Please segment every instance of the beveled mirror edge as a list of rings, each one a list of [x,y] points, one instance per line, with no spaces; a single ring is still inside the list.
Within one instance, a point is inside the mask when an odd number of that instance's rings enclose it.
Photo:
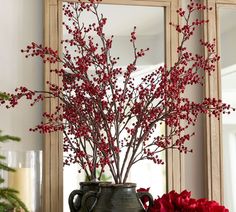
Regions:
[[[44,136],[44,144],[43,149],[44,159],[43,172],[44,170],[43,179],[43,212],[63,212],[63,143],[61,142],[62,138],[62,133],[53,133]],[[178,18],[176,11],[180,4],[180,0],[136,0],[104,0],[103,3],[114,4],[139,5],[148,6],[158,6],[165,7],[166,29],[166,62],[169,64],[173,64],[177,57],[176,50],[179,40],[175,30],[169,26],[169,22],[176,22]],[[44,45],[60,51],[60,43],[62,32],[61,25],[62,13],[61,9],[63,0],[44,0]],[[180,191],[183,184],[183,180],[181,177],[181,172],[183,172],[183,168],[181,156],[177,151],[170,151],[167,154],[167,190],[173,190]],[[51,64],[46,63],[44,69],[44,85],[46,89],[48,85],[46,83],[47,80],[59,84],[60,80],[52,73],[48,70],[59,66],[59,64],[49,65]],[[44,111],[53,112],[58,104],[58,100],[52,99],[46,101],[44,105]]]

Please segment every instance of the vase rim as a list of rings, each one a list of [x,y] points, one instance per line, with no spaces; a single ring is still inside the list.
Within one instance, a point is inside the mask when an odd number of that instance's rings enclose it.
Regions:
[[[113,182],[108,182],[94,181],[90,181],[86,182],[80,182],[79,184],[84,186],[85,185],[98,185],[102,183],[106,184],[110,184]]]
[[[128,188],[132,188],[136,187],[136,183],[125,183],[115,184],[111,183],[113,184],[109,183],[100,183],[99,186],[102,187],[114,187],[119,188],[117,187]]]
[[[95,184],[96,185],[100,183],[99,181],[90,181],[86,182],[80,182],[80,185],[88,185]]]

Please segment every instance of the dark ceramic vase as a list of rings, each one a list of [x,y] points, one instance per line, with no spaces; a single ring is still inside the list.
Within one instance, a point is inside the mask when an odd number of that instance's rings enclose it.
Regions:
[[[98,192],[94,191],[88,192],[83,196],[82,201],[82,206],[85,210],[87,212],[140,212],[144,212],[146,211],[143,206],[140,200],[140,198],[145,197],[147,197],[149,201],[149,205],[152,206],[153,204],[153,199],[150,193],[146,192],[141,192],[137,193],[136,190],[136,184],[132,183],[128,183],[124,184],[100,184],[99,186],[100,188]],[[90,200],[91,198],[96,201],[94,203],[91,207],[91,205]]]
[[[81,203],[83,195],[88,192],[91,191],[97,191],[99,190],[99,186],[100,182],[81,182],[80,185],[80,189],[78,190],[74,190],[70,193],[68,201],[70,209],[71,212],[84,212],[83,208],[81,207]],[[95,199],[92,199],[92,197],[88,203],[89,206],[89,203],[92,204],[94,203]]]

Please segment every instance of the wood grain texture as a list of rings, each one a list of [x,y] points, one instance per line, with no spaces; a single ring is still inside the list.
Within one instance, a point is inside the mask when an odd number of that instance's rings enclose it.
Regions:
[[[220,127],[219,121],[212,117],[210,119],[208,116],[207,121],[206,131],[207,145],[207,153],[208,157],[207,166],[208,167],[207,171],[208,178],[207,176],[208,183],[207,181],[208,193],[208,198],[218,201],[222,202],[222,191],[221,186],[222,188],[221,175],[222,177],[221,168],[220,157],[221,153],[220,145]],[[217,35],[216,12],[216,5],[213,1],[208,1],[208,6],[214,8],[208,12],[207,16],[210,22],[207,27],[207,41],[212,41]],[[206,97],[214,98],[219,98],[219,94],[218,73],[219,70],[217,65],[217,70],[211,77],[207,77],[206,86],[206,92],[205,90]]]
[[[218,120],[212,117],[205,117],[205,148],[206,168],[205,166],[206,174],[206,183],[207,187],[206,190],[207,198],[216,200],[223,204],[224,200],[223,172],[223,168],[222,129],[222,119]],[[215,37],[217,40],[217,51],[220,55],[220,36],[219,9],[227,7],[227,8],[231,8],[236,6],[236,0],[204,0],[204,2],[208,7],[212,7],[213,11],[208,11],[204,13],[204,18],[209,20],[209,24],[205,27],[204,34],[204,39],[207,41],[212,41]],[[216,65],[217,69],[215,73],[210,77],[206,76],[205,87],[205,97],[212,97],[221,98],[221,78],[220,65],[219,61]],[[205,51],[205,57],[207,54]]]
[[[173,155],[174,153],[173,164],[173,179],[174,185],[172,189],[177,190],[175,191],[181,192],[183,188],[182,187],[182,176],[184,172],[185,171],[181,170],[181,166],[183,169],[183,164],[182,155],[179,151],[175,151],[174,149]],[[179,33],[176,32],[175,28],[172,27],[171,30],[171,36],[172,48],[171,61],[172,67],[177,60],[178,56],[178,55],[176,52],[180,40]],[[171,12],[171,22],[177,23],[178,24],[179,23],[178,16],[176,12],[177,8],[180,8],[179,1],[172,1]]]
[[[61,133],[56,132],[49,134],[45,135],[44,148],[44,162],[43,185],[43,212],[53,212],[51,211],[62,212],[63,210],[63,192],[62,188],[63,184],[62,177],[62,142]],[[58,51],[59,41],[59,33],[58,8],[58,0],[44,0],[44,45],[52,48]],[[45,89],[48,90],[48,85],[46,84],[46,80],[59,85],[59,79],[54,73],[50,73],[50,70],[57,68],[59,64],[52,64],[46,63],[45,66]],[[52,113],[54,112],[59,103],[57,99],[49,99],[45,102],[44,111]]]
[[[216,1],[212,0],[211,1],[212,3],[221,4],[230,4],[235,5],[236,3],[236,1],[234,0],[214,0]]]
[[[43,211],[47,211],[46,212],[50,211],[51,188],[50,185],[51,185],[50,174],[50,165],[49,161],[51,160],[51,154],[50,137],[49,133],[44,135],[43,150],[43,177],[42,184],[43,182],[42,195]],[[44,0],[44,44],[45,46],[49,46],[49,34],[50,36],[49,29],[49,0]],[[44,65],[44,86],[45,90],[48,90],[48,86],[45,81],[50,81],[50,74],[48,74],[50,69],[50,65],[48,63]],[[44,103],[44,111],[50,111],[50,102],[48,98]]]
[[[59,204],[60,206],[59,197],[59,149],[59,142],[63,142],[58,140],[58,132],[54,132],[50,134],[51,138],[50,145],[51,143],[51,162],[50,160],[51,166],[50,171],[51,171],[50,175],[51,187],[51,193],[53,194],[51,197],[51,208],[50,206],[51,211],[60,211]],[[58,16],[57,5],[50,5],[49,13],[50,13],[49,17],[51,21],[50,24],[50,48],[58,50],[58,46],[59,40],[58,34],[59,30],[58,25]],[[56,99],[51,99],[50,102],[51,108],[50,112],[54,114],[56,106],[58,106],[58,100]],[[50,74],[50,82],[54,84],[58,85],[58,79],[54,72],[53,72],[51,73]],[[51,64],[50,69],[54,70],[58,68],[58,64]]]
[[[171,22],[177,24],[179,24],[178,16],[176,12],[176,11],[180,6],[180,1],[171,1],[170,7],[166,7],[166,43],[167,41],[166,48],[166,62],[169,66],[173,66],[176,61],[178,56],[176,52],[179,42],[179,36],[174,27],[171,27],[169,23]],[[168,176],[167,181],[167,189],[168,191],[173,190],[177,190],[175,191],[180,192],[182,188],[181,183],[182,185],[183,165],[181,158],[181,154],[177,151],[171,149],[167,151],[167,171],[168,169],[167,176]]]

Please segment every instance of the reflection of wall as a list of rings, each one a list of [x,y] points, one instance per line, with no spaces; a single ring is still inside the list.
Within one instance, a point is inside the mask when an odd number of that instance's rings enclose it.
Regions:
[[[152,65],[156,64],[161,63],[164,61],[164,41],[163,34],[158,34],[160,35],[148,36],[138,36],[137,41],[137,49],[139,49],[144,48],[142,49],[150,48],[145,57],[144,57],[137,63],[140,65]],[[112,52],[112,56],[116,57],[118,56],[120,57],[119,64],[120,65],[127,65],[128,62],[131,63],[133,62],[133,52],[132,43],[128,40],[130,40],[130,37],[123,36],[123,37],[114,37],[113,48],[116,50]]]
[[[236,36],[236,27],[232,28],[228,31],[227,31],[222,34],[221,33],[221,38],[225,39],[221,42],[221,64],[222,68],[224,68],[235,64],[236,62],[236,53],[235,48],[236,50],[236,44],[235,40]]]
[[[236,87],[235,85],[235,89],[230,89],[232,90],[228,91],[222,87],[223,90],[222,95],[222,101],[225,102],[229,103],[232,107],[236,107],[236,98],[235,100],[236,92]],[[230,115],[227,114],[223,115],[223,124],[236,124],[236,112],[234,111],[232,111]],[[232,79],[236,81],[236,77],[232,77],[234,78]],[[224,82],[224,77],[223,80]],[[224,84],[226,83],[221,83]]]
[[[222,99],[223,101],[229,103],[232,107],[236,107],[236,101],[235,97],[236,93],[236,83],[235,85],[236,77],[236,44],[235,40],[236,36],[236,27],[235,22],[227,21],[226,22],[226,18],[234,20],[236,16],[236,10],[225,9],[221,9],[221,19],[224,23],[221,22],[221,60],[222,72],[221,70]],[[224,188],[224,202],[226,207],[231,211],[236,211],[236,187],[235,183],[236,173],[235,165],[236,159],[236,112],[233,112],[229,115],[223,115],[223,128],[222,126],[223,131],[222,135],[223,139],[223,156]]]
[[[1,26],[0,43],[1,48],[0,55],[0,62],[1,66],[0,73],[0,91],[5,91],[12,92],[16,87],[25,85],[31,88],[42,89],[42,65],[39,60],[31,59],[26,59],[20,52],[21,49],[25,47],[29,42],[36,41],[41,43],[43,38],[42,34],[43,30],[42,26],[43,10],[42,11],[43,1],[33,0],[26,0],[22,1],[14,0],[6,0],[0,8],[0,28]],[[27,104],[21,104],[17,107],[15,109],[7,110],[0,106],[0,128],[5,133],[21,137],[22,141],[20,144],[6,143],[7,146],[12,149],[41,149],[41,142],[42,136],[35,133],[31,133],[27,130],[41,121],[41,106],[32,108]]]
[[[224,202],[226,207],[230,209],[230,211],[236,211],[236,183],[235,185],[236,173],[235,165],[236,157],[236,125],[230,125],[228,124],[223,126],[223,136],[224,146],[223,150],[224,150],[223,154],[224,158],[224,172],[225,178],[227,178],[228,179],[223,182],[225,183],[224,188]]]

